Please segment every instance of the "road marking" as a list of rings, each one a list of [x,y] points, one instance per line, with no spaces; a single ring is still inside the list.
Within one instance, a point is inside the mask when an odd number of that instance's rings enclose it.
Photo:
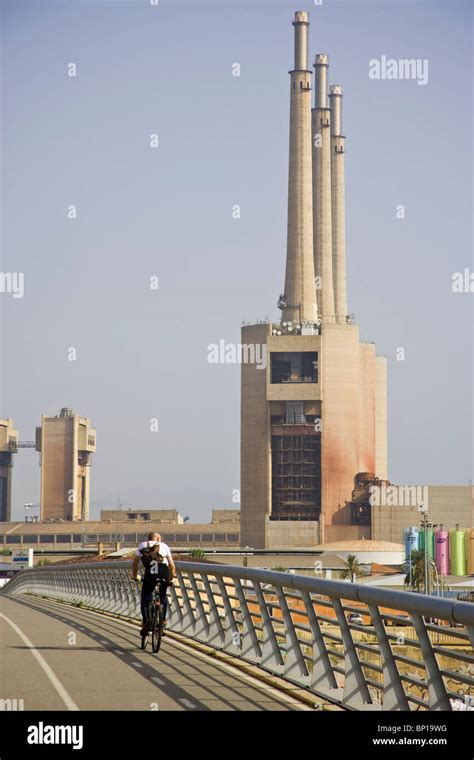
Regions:
[[[180,698],[178,701],[180,702],[186,707],[190,709],[196,709],[196,705],[189,700],[184,698]]]
[[[160,686],[164,686],[165,684],[165,682],[161,679],[157,677],[153,677],[150,679],[156,683],[156,684]]]
[[[116,649],[111,651],[116,654],[122,655],[125,653],[121,650],[118,650]]]
[[[68,709],[72,711],[79,711],[79,708],[73,700],[63,685],[54,673],[42,655],[38,651],[30,640],[12,620],[2,613],[0,613],[0,617],[5,619],[18,635],[29,649],[37,661],[65,704]]]
[[[139,668],[143,667],[142,663],[136,662],[132,662],[131,664],[136,667]]]

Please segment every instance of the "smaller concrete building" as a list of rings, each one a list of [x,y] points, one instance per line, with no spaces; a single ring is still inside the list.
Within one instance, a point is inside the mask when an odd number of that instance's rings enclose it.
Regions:
[[[71,409],[63,408],[58,416],[52,417],[43,415],[41,427],[36,429],[36,450],[41,453],[40,520],[61,519],[70,521],[87,520],[89,516],[90,492],[90,473],[91,455],[96,449],[96,432],[91,426],[89,418],[82,418]]]
[[[401,565],[405,560],[405,549],[403,544],[377,540],[343,540],[315,546],[315,551],[327,554],[336,554],[340,557],[346,559],[350,555],[355,555],[360,563],[368,565],[374,563],[385,565]]]

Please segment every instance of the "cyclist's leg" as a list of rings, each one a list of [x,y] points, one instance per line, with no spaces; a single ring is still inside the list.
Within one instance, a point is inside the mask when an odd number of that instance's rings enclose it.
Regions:
[[[155,586],[155,582],[151,582],[145,579],[144,580],[142,585],[141,604],[141,611],[143,623],[143,629],[147,626],[149,622],[149,617],[148,613],[153,591]]]
[[[169,568],[167,565],[163,565],[163,567],[160,567],[160,589],[159,594],[162,607],[162,620],[165,621],[166,619],[167,609],[168,605],[167,592],[169,577]]]

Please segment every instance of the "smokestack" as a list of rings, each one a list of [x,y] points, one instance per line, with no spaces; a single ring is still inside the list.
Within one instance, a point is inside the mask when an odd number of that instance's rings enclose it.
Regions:
[[[315,60],[316,101],[312,116],[313,222],[314,263],[318,302],[321,322],[335,323],[335,316],[332,252],[332,234],[331,165],[330,110],[327,106],[327,78],[328,56],[324,54],[317,54]]]
[[[331,117],[331,175],[332,197],[332,247],[335,314],[337,323],[346,323],[348,318],[346,272],[345,233],[345,169],[344,164],[345,138],[342,134],[342,87],[338,85],[331,85],[329,94]]]
[[[295,29],[295,68],[290,72],[290,115],[287,250],[285,282],[285,291],[279,302],[282,313],[282,321],[293,322],[317,322],[317,310],[313,250],[312,192],[311,179],[312,170],[311,161],[311,71],[308,67],[308,40],[309,14],[304,11],[297,11],[294,17],[293,25]]]

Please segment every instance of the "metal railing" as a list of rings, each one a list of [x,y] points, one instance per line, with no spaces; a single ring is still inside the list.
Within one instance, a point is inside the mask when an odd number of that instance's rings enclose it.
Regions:
[[[338,581],[323,580],[281,572],[186,561],[176,562],[177,578],[170,590],[169,630],[224,651],[304,688],[320,699],[350,709],[415,710],[442,710],[471,709],[474,704],[474,604]],[[139,618],[139,587],[130,577],[131,561],[106,561],[32,568],[19,573],[2,591],[7,595],[30,594],[53,598],[132,618]],[[442,633],[449,633],[450,644],[440,644]]]

